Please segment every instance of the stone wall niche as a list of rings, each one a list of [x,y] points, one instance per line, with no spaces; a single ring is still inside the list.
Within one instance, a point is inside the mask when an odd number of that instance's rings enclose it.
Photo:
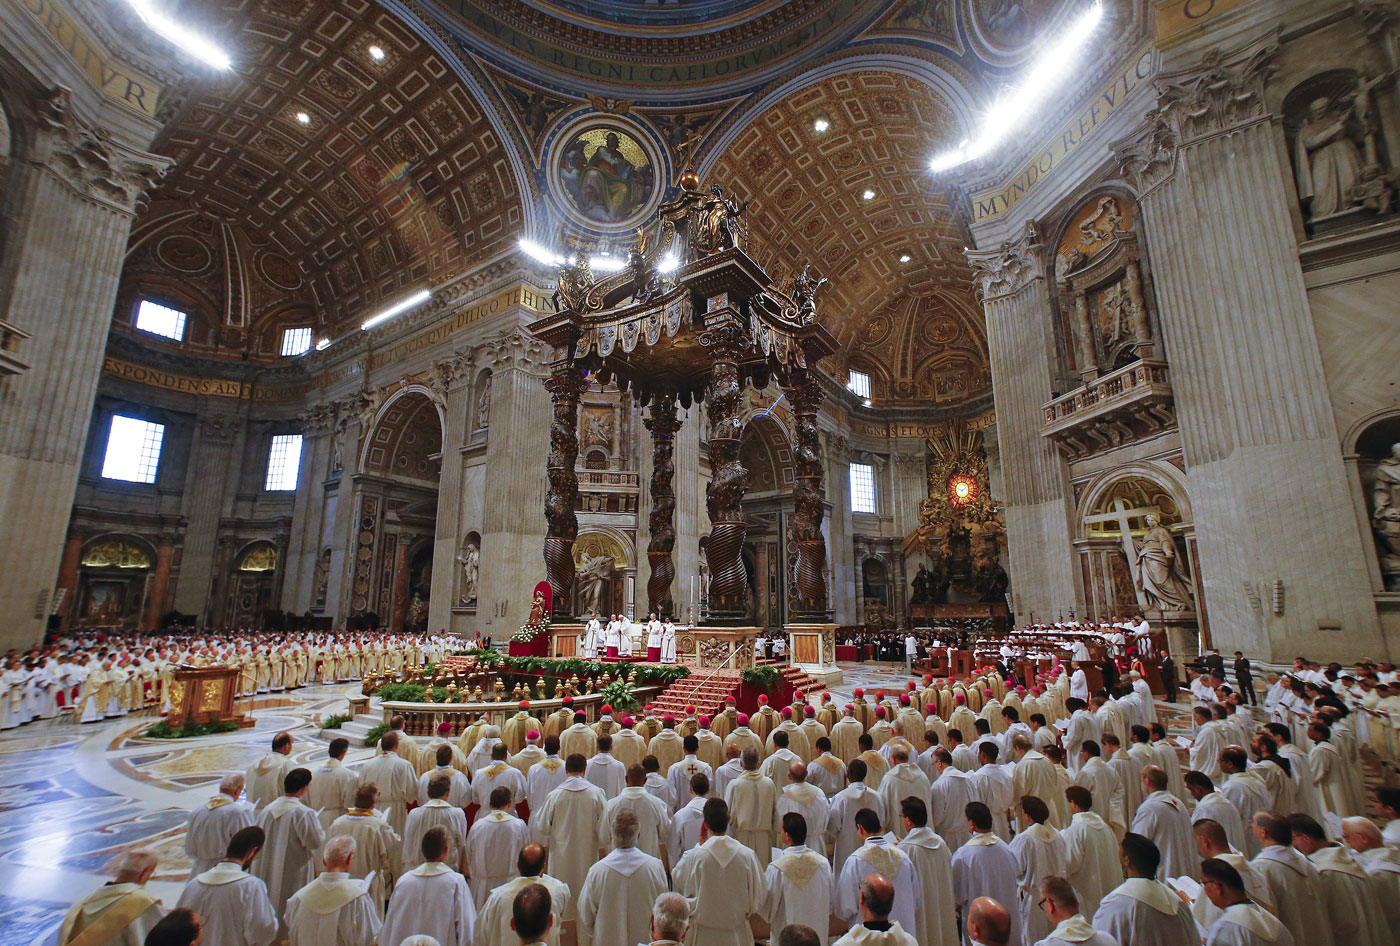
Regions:
[[[1317,236],[1360,225],[1394,212],[1394,174],[1376,102],[1377,86],[1386,81],[1387,75],[1371,76],[1349,69],[1333,69],[1309,78],[1290,90],[1283,102],[1284,125],[1300,206],[1310,235]]]

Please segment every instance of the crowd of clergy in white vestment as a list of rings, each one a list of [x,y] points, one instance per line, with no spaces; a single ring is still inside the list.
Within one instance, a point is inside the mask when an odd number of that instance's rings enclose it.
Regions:
[[[286,732],[242,775],[231,775],[191,817],[184,846],[196,865],[177,903],[181,935],[196,927],[204,946],[524,946],[669,944],[751,946],[758,931],[780,946],[1291,946],[1394,946],[1400,939],[1400,789],[1379,787],[1385,827],[1363,816],[1359,753],[1375,753],[1342,684],[1323,686],[1285,722],[1256,716],[1227,685],[1209,676],[1193,682],[1193,734],[1169,739],[1146,682],[1131,672],[1118,693],[1087,693],[1082,671],[1055,667],[1025,688],[989,672],[970,681],[910,680],[902,692],[862,692],[839,710],[827,692],[815,707],[798,691],[791,706],[707,715],[658,716],[653,706],[617,720],[607,705],[592,724],[568,702],[541,720],[524,701],[503,726],[478,718],[457,735],[446,722],[431,740],[409,736],[396,716],[371,760],[347,766],[347,740],[335,739],[319,766],[298,767]],[[169,929],[153,942],[162,911],[142,889],[155,859],[133,851],[116,881],[72,908],[59,945],[174,944]]]
[[[386,633],[286,634],[246,629],[203,629],[161,633],[79,632],[6,655],[0,677],[0,729],[11,729],[36,720],[70,716],[86,724],[145,710],[168,711],[173,674],[178,666],[229,666],[238,670],[239,696],[290,690],[303,686],[360,680],[371,673],[394,674],[440,660],[450,649],[463,646],[457,639],[425,634]]]

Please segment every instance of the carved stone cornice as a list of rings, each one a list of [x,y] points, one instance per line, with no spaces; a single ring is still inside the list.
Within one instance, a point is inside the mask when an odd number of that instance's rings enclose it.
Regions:
[[[37,164],[47,168],[83,197],[96,201],[110,209],[133,215],[145,194],[166,172],[173,163],[172,159],[137,151],[116,143],[104,131],[88,126],[73,113],[70,90],[56,86],[36,108],[38,131],[33,143],[32,157]]]
[[[1131,134],[1111,143],[1110,147],[1119,164],[1120,171],[1133,187],[1141,198],[1172,178],[1175,172],[1178,149],[1176,135],[1171,126],[1156,112],[1149,114],[1143,124]]]
[[[1266,117],[1265,88],[1270,77],[1277,68],[1277,56],[1280,49],[1279,37],[1276,32],[1232,52],[1211,48],[1194,68],[1162,75],[1155,82],[1159,96],[1156,113],[1168,126],[1180,145],[1226,132]]]
[[[476,361],[472,354],[456,351],[447,358],[434,364],[427,373],[427,377],[424,383],[445,403],[449,389],[459,380],[470,379]]]
[[[497,370],[508,368],[518,368],[542,374],[546,372],[551,361],[551,352],[543,342],[521,329],[516,329],[504,335],[486,342],[476,350],[477,363],[484,367],[490,367]]]
[[[985,302],[1019,292],[1037,279],[1043,279],[1046,274],[1044,247],[1033,223],[1027,222],[1020,236],[1013,240],[1006,241],[994,250],[968,250],[964,253],[980,281],[979,291]]]
[[[200,416],[198,419],[202,440],[225,443],[230,442],[238,435],[239,419],[235,415],[221,414],[206,414]]]
[[[297,416],[298,421],[305,435],[314,436],[332,429],[335,425],[337,420],[337,405],[333,402],[329,404],[316,404],[301,412]]]

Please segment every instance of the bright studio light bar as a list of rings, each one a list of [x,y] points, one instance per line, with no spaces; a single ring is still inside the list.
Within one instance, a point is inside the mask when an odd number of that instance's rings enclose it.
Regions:
[[[207,64],[219,69],[229,69],[232,63],[229,55],[211,41],[189,30],[158,9],[151,0],[127,0],[129,5],[149,28],[161,36]]]
[[[561,266],[569,262],[568,258],[531,239],[522,237],[516,242],[520,251],[531,258],[546,265]],[[625,258],[603,254],[593,254],[588,259],[590,268],[595,272],[606,273],[618,272],[628,264]]]
[[[1091,8],[1076,20],[1067,31],[1046,46],[1025,78],[1018,86],[1005,92],[986,115],[976,136],[965,140],[954,149],[932,159],[929,166],[934,173],[939,173],[985,156],[1021,124],[1024,120],[1062,81],[1077,62],[1090,37],[1103,19],[1102,0],[1095,0]]]
[[[406,298],[363,322],[361,326],[361,330],[367,330],[380,323],[392,317],[419,305],[430,298],[431,291],[424,289]]]

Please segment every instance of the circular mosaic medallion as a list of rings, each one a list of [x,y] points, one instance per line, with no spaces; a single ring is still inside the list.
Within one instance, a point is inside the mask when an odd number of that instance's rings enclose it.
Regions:
[[[157,247],[157,255],[162,263],[180,272],[193,274],[205,271],[212,263],[212,253],[202,241],[186,236],[170,236],[160,241]]]
[[[302,277],[297,265],[282,255],[274,253],[265,253],[260,257],[259,264],[263,276],[276,287],[288,291],[298,289],[302,283]]]
[[[620,230],[639,222],[651,212],[660,195],[657,177],[661,173],[656,150],[634,130],[614,121],[589,120],[575,126],[562,135],[556,146],[551,164],[551,183],[555,197],[568,214],[593,229]]]

